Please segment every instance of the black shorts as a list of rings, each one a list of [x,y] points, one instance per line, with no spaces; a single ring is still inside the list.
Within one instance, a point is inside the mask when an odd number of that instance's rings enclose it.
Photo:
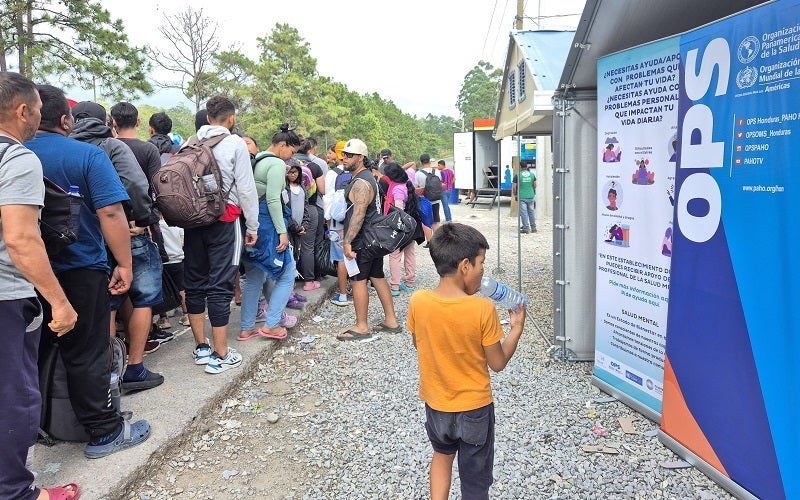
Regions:
[[[362,260],[358,254],[356,259],[359,269],[359,273],[356,275],[349,278],[354,281],[363,281],[372,278],[385,278],[384,269],[384,262],[383,257],[367,260]]]
[[[179,263],[164,264],[164,269],[166,272],[172,279],[175,285],[179,291],[185,291],[184,269],[183,262],[177,262]]]
[[[441,201],[437,201],[439,202],[432,203],[432,205],[433,219],[434,223],[440,223],[441,219],[440,218],[440,213]]]
[[[426,431],[433,448],[436,452],[447,455],[457,454],[458,466],[463,498],[488,498],[488,491],[493,481],[494,439],[495,417],[494,406],[493,403],[474,410],[462,412],[445,412],[434,410],[425,404],[426,418]]]

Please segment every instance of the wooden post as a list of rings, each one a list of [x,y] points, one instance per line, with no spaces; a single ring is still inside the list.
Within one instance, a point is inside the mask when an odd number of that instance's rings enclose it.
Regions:
[[[519,166],[520,144],[521,136],[517,133],[516,139],[517,147],[516,154],[512,158],[512,179],[518,175],[519,171]],[[518,218],[518,199],[513,196],[513,182],[512,185],[512,193],[510,207],[509,217]]]

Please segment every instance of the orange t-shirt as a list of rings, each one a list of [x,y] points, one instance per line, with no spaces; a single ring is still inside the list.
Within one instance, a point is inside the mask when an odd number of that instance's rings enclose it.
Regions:
[[[419,397],[435,410],[446,412],[459,412],[477,409],[493,402],[488,366],[483,347],[492,345],[502,340],[504,334],[494,305],[488,298],[473,296],[450,299],[440,297],[428,290],[420,290],[412,295],[408,312],[407,326],[414,336],[418,354],[420,383],[419,388]]]

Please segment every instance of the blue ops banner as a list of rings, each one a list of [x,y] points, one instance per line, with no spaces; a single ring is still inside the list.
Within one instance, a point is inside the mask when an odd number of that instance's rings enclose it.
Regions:
[[[800,413],[800,364],[795,358],[800,337],[800,316],[793,310],[800,302],[800,270],[797,256],[800,238],[792,222],[800,211],[800,171],[795,160],[795,149],[800,138],[800,2],[787,0],[767,4],[680,36],[681,70],[674,226],[661,429],[665,435],[739,487],[760,498],[800,498],[800,433],[796,427]]]

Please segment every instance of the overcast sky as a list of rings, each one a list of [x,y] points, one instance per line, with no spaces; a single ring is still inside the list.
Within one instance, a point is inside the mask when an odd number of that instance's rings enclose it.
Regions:
[[[277,22],[286,23],[297,29],[317,61],[318,72],[335,80],[360,93],[376,92],[385,99],[392,100],[402,111],[422,117],[428,114],[458,116],[455,103],[466,73],[482,59],[502,69],[516,10],[516,0],[403,0],[392,2],[377,0],[294,0],[290,1],[192,0],[191,5],[219,23],[219,36],[223,49],[235,43],[251,58],[257,57],[256,38],[268,35]],[[135,45],[149,44],[159,48],[160,40],[157,30],[165,15],[173,14],[186,3],[170,0],[100,1],[113,17],[122,19],[129,37]],[[575,29],[585,0],[526,0],[525,18],[523,29],[537,29],[535,18],[540,15],[542,29]],[[140,101],[170,108],[179,97],[175,92],[161,91]]]

